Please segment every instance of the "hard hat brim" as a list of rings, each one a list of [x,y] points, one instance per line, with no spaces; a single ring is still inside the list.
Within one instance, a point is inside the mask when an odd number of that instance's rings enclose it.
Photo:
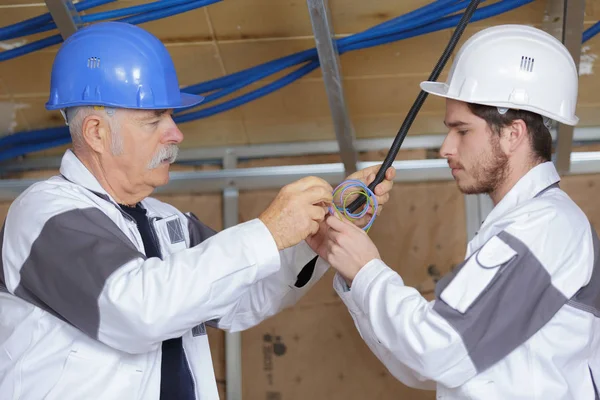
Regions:
[[[448,84],[441,82],[424,81],[419,84],[422,90],[430,94],[454,100],[479,104],[490,106],[510,108],[513,109],[520,109],[543,115],[566,125],[574,126],[578,124],[579,118],[575,116],[571,119],[563,118],[557,115],[549,115],[542,110],[529,106],[521,106],[517,108],[509,102],[495,102],[493,103],[481,101],[471,101],[454,96],[448,94]]]
[[[420,83],[421,89],[430,94],[436,95],[448,98],[453,98],[447,95],[448,91],[448,86],[446,83],[438,82],[425,81]]]
[[[181,91],[181,95],[182,105],[177,107],[172,107],[177,109],[180,108],[184,108],[191,107],[197,105],[201,103],[205,100],[205,96],[190,94],[182,92]]]
[[[190,108],[202,103],[206,98],[202,96],[181,92],[180,102],[177,104],[161,104],[151,107],[139,107],[133,104],[128,106],[121,104],[114,104],[110,102],[106,102],[94,100],[88,100],[74,101],[69,103],[55,104],[48,102],[44,105],[47,110],[55,110],[64,109],[72,107],[85,106],[102,106],[118,108],[123,108],[144,110],[157,109],[179,109]]]

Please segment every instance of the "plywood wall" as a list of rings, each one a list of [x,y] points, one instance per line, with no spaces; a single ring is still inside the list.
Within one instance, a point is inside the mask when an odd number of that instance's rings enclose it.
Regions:
[[[142,25],[166,43],[175,63],[182,87],[222,76],[315,46],[305,0],[225,0],[218,4]],[[386,45],[344,54],[341,58],[344,86],[351,118],[358,138],[394,136],[419,90],[418,83],[426,79],[451,35],[451,28],[442,31]],[[334,133],[324,88],[318,69],[299,81],[267,96],[227,112],[182,125],[186,147],[265,143],[333,139]],[[59,112],[46,112],[43,107],[48,95],[51,64],[58,45],[23,57],[0,63],[0,134],[63,125]],[[334,28],[339,37],[353,34],[427,4],[429,0],[396,1],[392,0],[330,0]],[[579,105],[582,126],[600,124],[598,111],[600,82],[595,68],[599,39],[595,38],[584,45],[582,60],[581,93]],[[546,0],[537,0],[518,9],[496,17],[475,23],[466,30],[465,38],[483,27],[503,23],[523,23],[538,26],[542,24]],[[46,9],[43,2],[31,0],[3,0],[0,5],[0,27],[44,13]],[[438,133],[443,131],[442,120],[443,100],[429,97],[410,134]],[[586,6],[586,28],[600,18],[600,0],[588,0]],[[87,12],[95,12],[145,3],[139,0],[120,0]],[[9,48],[19,44],[19,39],[0,43],[1,48]],[[274,77],[263,80],[247,90],[252,90],[272,81]],[[28,43],[44,35],[23,38]]]

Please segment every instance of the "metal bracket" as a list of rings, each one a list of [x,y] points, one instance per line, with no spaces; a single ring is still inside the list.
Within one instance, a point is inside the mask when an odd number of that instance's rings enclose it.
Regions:
[[[83,26],[83,23],[76,9],[71,0],[44,0],[54,21],[64,40],[65,40]]]
[[[325,87],[333,120],[334,128],[339,147],[340,154],[345,168],[346,175],[357,171],[358,155],[355,146],[355,132],[347,111],[339,63],[339,54],[335,43],[330,13],[327,0],[307,0],[308,7]]]
[[[231,333],[226,331],[225,335],[226,383],[226,400],[241,400],[242,396],[242,340],[240,332]],[[225,229],[232,227],[239,223],[238,215],[239,205],[239,190],[234,185],[234,181],[229,181],[229,187],[223,188],[223,224]],[[235,170],[237,166],[237,157],[234,151],[227,150],[223,158],[223,167],[227,170]]]
[[[572,56],[578,71],[581,54],[581,47],[585,9],[585,0],[547,0],[547,4],[543,24],[543,29],[557,38],[561,40]],[[557,139],[558,143],[554,157],[554,161],[558,171],[561,175],[570,173],[570,163],[574,131],[574,127],[562,124],[558,124],[558,135]]]

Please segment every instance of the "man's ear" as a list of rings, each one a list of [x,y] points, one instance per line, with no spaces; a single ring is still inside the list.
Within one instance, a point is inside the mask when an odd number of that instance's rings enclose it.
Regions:
[[[100,116],[92,114],[85,118],[82,125],[82,131],[83,139],[92,150],[101,154],[105,152],[108,148],[106,145],[108,141],[108,127],[105,121]]]
[[[513,153],[517,151],[523,144],[529,140],[527,126],[525,122],[521,119],[516,119],[508,126],[503,129],[504,131],[503,133],[506,145],[505,148],[509,153]]]

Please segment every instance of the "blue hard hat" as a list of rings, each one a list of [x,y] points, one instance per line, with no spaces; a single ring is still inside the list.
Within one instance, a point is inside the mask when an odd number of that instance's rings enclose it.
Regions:
[[[49,110],[61,109],[77,106],[105,106],[117,108],[146,109],[174,109],[194,106],[203,101],[204,97],[181,92],[173,62],[166,48],[158,38],[143,29],[131,24],[120,22],[101,22],[82,28],[67,38],[57,53],[53,64],[51,76],[50,96],[45,108]]]

